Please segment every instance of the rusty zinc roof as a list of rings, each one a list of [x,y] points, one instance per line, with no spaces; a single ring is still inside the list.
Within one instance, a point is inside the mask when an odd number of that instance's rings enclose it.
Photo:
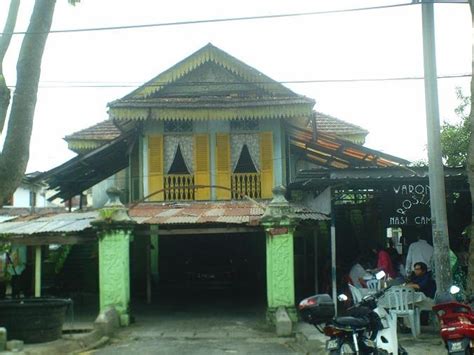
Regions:
[[[146,224],[158,224],[162,225],[177,224],[193,224],[220,223],[231,224],[258,225],[268,203],[260,201],[257,203],[250,201],[194,202],[186,203],[142,203],[130,209],[129,213],[131,217],[139,223]],[[311,210],[302,206],[293,205],[295,213],[295,217],[305,220],[325,220],[329,218],[325,215]]]
[[[257,205],[249,201],[215,202],[192,202],[186,203],[142,203],[130,209],[129,213],[131,217],[139,223],[144,224],[158,224],[162,225],[173,224],[193,224],[216,223],[235,224],[258,225],[260,219],[264,212],[265,205]]]
[[[253,226],[258,226],[267,204],[260,202],[256,203],[248,201],[208,202],[197,202],[193,201],[188,203],[142,203],[129,208],[129,216],[139,224],[148,225],[156,224],[160,225],[197,224],[233,224]],[[85,212],[58,213],[49,215],[34,214],[19,216],[12,220],[8,220],[0,224],[0,234],[19,235],[46,234],[78,232],[91,228],[91,222],[97,218],[98,210]],[[300,206],[295,206],[295,215],[303,220],[328,220],[327,216]]]

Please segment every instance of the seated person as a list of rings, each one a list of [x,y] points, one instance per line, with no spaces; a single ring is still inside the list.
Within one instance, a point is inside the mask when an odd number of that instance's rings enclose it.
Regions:
[[[353,285],[358,288],[365,288],[367,287],[366,282],[363,277],[368,273],[366,271],[363,267],[359,262],[358,259],[355,264],[352,267],[349,273],[349,277]]]
[[[414,264],[414,271],[409,283],[405,285],[423,293],[430,298],[434,298],[436,290],[436,282],[432,279],[431,272],[428,272],[426,264],[422,262],[418,262]]]

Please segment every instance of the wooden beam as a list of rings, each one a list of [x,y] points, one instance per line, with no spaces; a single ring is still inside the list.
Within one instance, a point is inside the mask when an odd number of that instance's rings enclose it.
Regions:
[[[12,235],[5,239],[13,244],[18,245],[36,246],[54,244],[70,245],[81,244],[93,243],[97,242],[97,236],[92,236],[66,235],[49,235],[45,236],[41,235]]]
[[[181,235],[204,234],[228,234],[241,233],[264,232],[263,227],[237,227],[201,228],[179,229],[163,229],[164,227],[162,225],[158,233],[160,236],[169,235]],[[150,230],[144,230],[142,231],[137,231],[133,234],[136,236],[145,236],[150,235]]]

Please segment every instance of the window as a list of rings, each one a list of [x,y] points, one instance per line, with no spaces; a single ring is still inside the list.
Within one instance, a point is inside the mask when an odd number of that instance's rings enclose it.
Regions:
[[[14,198],[12,193],[11,195],[5,198],[3,202],[3,205],[8,206],[13,206],[14,202]]]
[[[184,121],[175,120],[171,121],[165,121],[164,124],[164,131],[167,132],[181,133],[186,132],[192,132],[193,130],[193,122],[191,121]]]
[[[231,131],[258,131],[259,129],[259,121],[255,120],[231,120],[230,125]]]

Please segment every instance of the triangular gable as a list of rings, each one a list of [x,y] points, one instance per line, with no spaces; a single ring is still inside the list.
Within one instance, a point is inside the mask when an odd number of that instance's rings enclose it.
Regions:
[[[205,63],[212,62],[226,69],[247,82],[253,83],[267,92],[279,96],[287,96],[300,97],[297,94],[248,65],[209,43],[202,48],[154,78],[123,98],[125,100],[145,98],[149,97],[193,71]]]
[[[196,52],[159,75],[124,97],[109,103],[109,118],[117,120],[197,120],[270,119],[291,118],[311,115],[314,100],[297,94],[244,63],[212,45],[208,44]]]

